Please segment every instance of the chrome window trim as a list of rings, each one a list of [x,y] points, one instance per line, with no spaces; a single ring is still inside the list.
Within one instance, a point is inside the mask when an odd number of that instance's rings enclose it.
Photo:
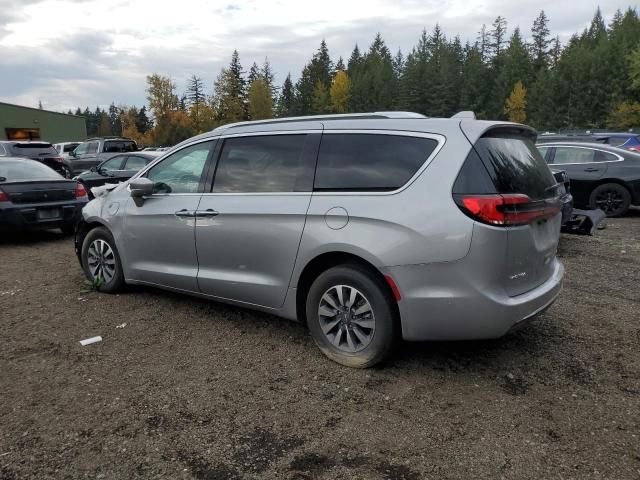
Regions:
[[[422,165],[410,179],[398,189],[390,191],[333,191],[319,192],[311,190],[303,192],[206,192],[200,195],[207,196],[307,196],[311,195],[324,196],[384,196],[397,194],[408,188],[426,169],[444,146],[446,139],[443,135],[439,134],[400,130],[343,129],[322,130],[318,129],[311,129],[307,130],[289,130],[267,131],[240,133],[224,133],[203,139],[199,139],[184,145],[178,150],[171,150],[137,173],[131,180],[145,175],[149,170],[169,156],[191,146],[201,143],[232,138],[254,136],[289,135],[318,133],[323,134],[370,134],[426,138],[436,140],[438,143],[432,153],[427,157]],[[165,196],[178,195],[195,195],[191,193],[177,193],[173,194],[152,194]]]
[[[561,164],[549,163],[548,165],[552,166],[575,165],[589,165],[593,164],[614,163],[624,161],[624,158],[620,155],[616,153],[601,149],[600,148],[577,145],[576,146],[563,144],[544,143],[539,146],[541,147],[556,148],[577,148],[597,151],[606,154],[612,155],[617,158],[616,160],[596,161],[592,162],[562,163]],[[554,159],[555,157],[555,151],[554,153]]]

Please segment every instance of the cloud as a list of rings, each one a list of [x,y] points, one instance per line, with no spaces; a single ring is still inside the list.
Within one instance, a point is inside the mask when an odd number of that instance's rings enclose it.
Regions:
[[[110,103],[142,105],[145,101],[145,76],[155,72],[172,77],[182,92],[189,76],[195,74],[203,78],[209,92],[221,67],[227,64],[234,49],[238,49],[245,69],[255,61],[260,64],[268,57],[277,73],[277,81],[281,83],[289,71],[295,80],[304,65],[317,49],[321,39],[326,38],[333,59],[343,56],[346,60],[356,43],[364,50],[379,31],[393,52],[400,48],[406,53],[415,45],[423,28],[431,31],[437,22],[448,36],[460,35],[462,41],[474,41],[482,24],[490,25],[498,14],[507,18],[510,32],[519,25],[524,36],[530,36],[530,25],[543,7],[549,17],[552,32],[564,39],[588,25],[596,6],[591,2],[559,2],[548,0],[398,0],[392,4],[386,0],[353,1],[325,0],[321,10],[308,8],[305,4],[291,0],[273,0],[269,2],[254,0],[182,0],[179,6],[166,7],[155,0],[0,0],[0,100],[35,106],[40,98],[46,108],[64,110],[78,106],[106,105]],[[600,4],[606,17],[610,18],[618,5],[612,0],[602,0]]]

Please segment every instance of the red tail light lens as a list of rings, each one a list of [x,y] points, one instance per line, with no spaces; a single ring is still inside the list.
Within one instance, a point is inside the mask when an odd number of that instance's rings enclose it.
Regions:
[[[77,198],[87,197],[88,195],[87,191],[84,186],[80,183],[77,183],[76,187],[75,196]]]
[[[63,163],[63,157],[52,157],[54,161],[61,163]]]
[[[1,190],[0,191],[0,202],[4,202],[9,201],[9,197],[6,193]]]
[[[462,211],[475,220],[484,223],[497,226],[511,226],[524,225],[534,221],[552,217],[560,212],[560,205],[556,203],[549,203],[545,201],[532,201],[527,195],[519,194],[507,194],[497,195],[455,195],[454,199]]]

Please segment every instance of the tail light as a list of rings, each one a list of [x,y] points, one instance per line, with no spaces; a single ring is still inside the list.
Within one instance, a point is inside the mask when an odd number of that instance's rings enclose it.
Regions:
[[[463,212],[475,220],[487,224],[497,226],[511,226],[524,225],[535,221],[553,217],[560,212],[561,206],[557,203],[549,203],[545,201],[533,201],[525,194],[496,194],[494,195],[454,195],[455,202]]]
[[[0,202],[5,202],[10,201],[9,198],[9,197],[4,191],[0,190]]]
[[[75,193],[75,197],[78,198],[88,197],[88,194],[86,188],[81,183],[77,183]]]
[[[59,156],[57,157],[52,157],[53,160],[59,163],[63,163],[64,159],[64,158]]]

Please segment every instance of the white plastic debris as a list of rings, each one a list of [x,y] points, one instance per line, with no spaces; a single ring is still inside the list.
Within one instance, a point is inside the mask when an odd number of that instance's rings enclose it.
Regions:
[[[122,329],[126,327],[127,325],[127,323],[126,322],[116,326],[115,328],[118,329]]]
[[[81,339],[80,344],[83,346],[89,345],[95,343],[101,342],[102,341],[102,337],[100,336],[97,336],[82,340]]]

